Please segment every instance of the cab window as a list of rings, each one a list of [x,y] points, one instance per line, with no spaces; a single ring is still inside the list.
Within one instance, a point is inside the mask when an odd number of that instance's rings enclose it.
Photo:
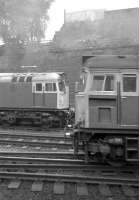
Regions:
[[[97,76],[94,76],[93,81],[92,90],[95,91],[102,91],[103,90],[104,76],[99,76],[101,75]]]
[[[24,82],[25,78],[25,76],[20,76],[19,78],[19,82]]]
[[[127,74],[125,75],[124,73],[123,78],[123,92],[136,92],[136,83],[137,79],[136,74]]]
[[[42,83],[36,83],[36,92],[42,92]]]
[[[55,92],[56,90],[56,83],[45,83],[45,91],[48,92]]]
[[[107,75],[105,79],[105,84],[104,91],[113,91],[114,89],[114,77],[111,75]]]
[[[13,82],[17,82],[18,76],[13,76],[12,81]]]
[[[65,86],[64,81],[61,81],[58,83],[59,87],[60,92],[61,91],[65,91]]]
[[[94,91],[114,91],[114,76],[112,75],[94,75],[93,79],[92,86],[91,90]]]
[[[26,79],[26,82],[32,82],[32,76],[28,76]]]

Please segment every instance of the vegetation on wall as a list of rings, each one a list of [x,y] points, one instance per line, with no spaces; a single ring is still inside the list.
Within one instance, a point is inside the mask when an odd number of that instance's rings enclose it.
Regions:
[[[30,41],[40,41],[45,36],[45,32],[48,19],[49,19],[48,14],[48,10],[53,0],[0,0],[0,35],[4,43],[24,43]]]

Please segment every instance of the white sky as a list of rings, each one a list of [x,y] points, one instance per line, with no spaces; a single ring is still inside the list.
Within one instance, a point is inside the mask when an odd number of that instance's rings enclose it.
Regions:
[[[49,11],[50,20],[49,21],[47,30],[46,35],[46,40],[48,40],[52,39],[55,32],[56,31],[58,31],[62,25],[64,21],[64,8],[67,12],[71,12],[85,10],[102,9],[111,10],[127,8],[130,8],[139,7],[139,0],[55,0],[55,1],[52,5]]]

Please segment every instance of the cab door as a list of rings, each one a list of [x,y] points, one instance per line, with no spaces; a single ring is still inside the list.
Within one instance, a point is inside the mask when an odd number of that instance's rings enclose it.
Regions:
[[[61,80],[58,82],[58,91],[57,104],[57,108],[60,109],[64,109],[69,107],[69,88],[70,87],[66,86],[65,81]]]
[[[89,127],[115,127],[117,123],[117,99],[116,80],[117,82],[116,74],[112,73],[102,74],[98,73],[94,73],[92,76],[92,84],[88,87],[90,87],[89,98]]]
[[[32,87],[33,101],[33,106],[36,107],[42,107],[43,105],[43,100],[44,88],[43,84],[44,86],[43,82],[36,82],[34,83],[33,83]]]
[[[130,125],[135,126],[139,124],[139,105],[138,88],[138,75],[135,71],[135,73],[131,72],[133,73],[122,73],[121,76],[121,125],[127,126]]]
[[[53,109],[57,108],[57,86],[56,82],[52,81],[54,80],[50,80],[46,82],[45,81],[44,87],[45,85],[44,89],[43,104],[43,106],[49,109]]]

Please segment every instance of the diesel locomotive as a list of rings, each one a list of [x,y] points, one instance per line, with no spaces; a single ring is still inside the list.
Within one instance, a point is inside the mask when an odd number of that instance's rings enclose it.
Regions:
[[[62,128],[66,125],[68,116],[69,108],[69,88],[66,79],[66,75],[62,72],[52,72],[48,73],[0,73],[0,124],[8,124],[10,125],[22,123],[30,123],[34,125],[41,125],[47,127],[58,127]]]
[[[78,155],[81,145],[85,155],[85,161],[87,162],[93,159],[99,160],[116,165],[128,162],[139,162],[139,56],[131,55],[95,55],[88,58],[84,64],[81,75],[81,81],[76,85],[75,104],[75,125],[72,133],[74,150],[75,155]]]

